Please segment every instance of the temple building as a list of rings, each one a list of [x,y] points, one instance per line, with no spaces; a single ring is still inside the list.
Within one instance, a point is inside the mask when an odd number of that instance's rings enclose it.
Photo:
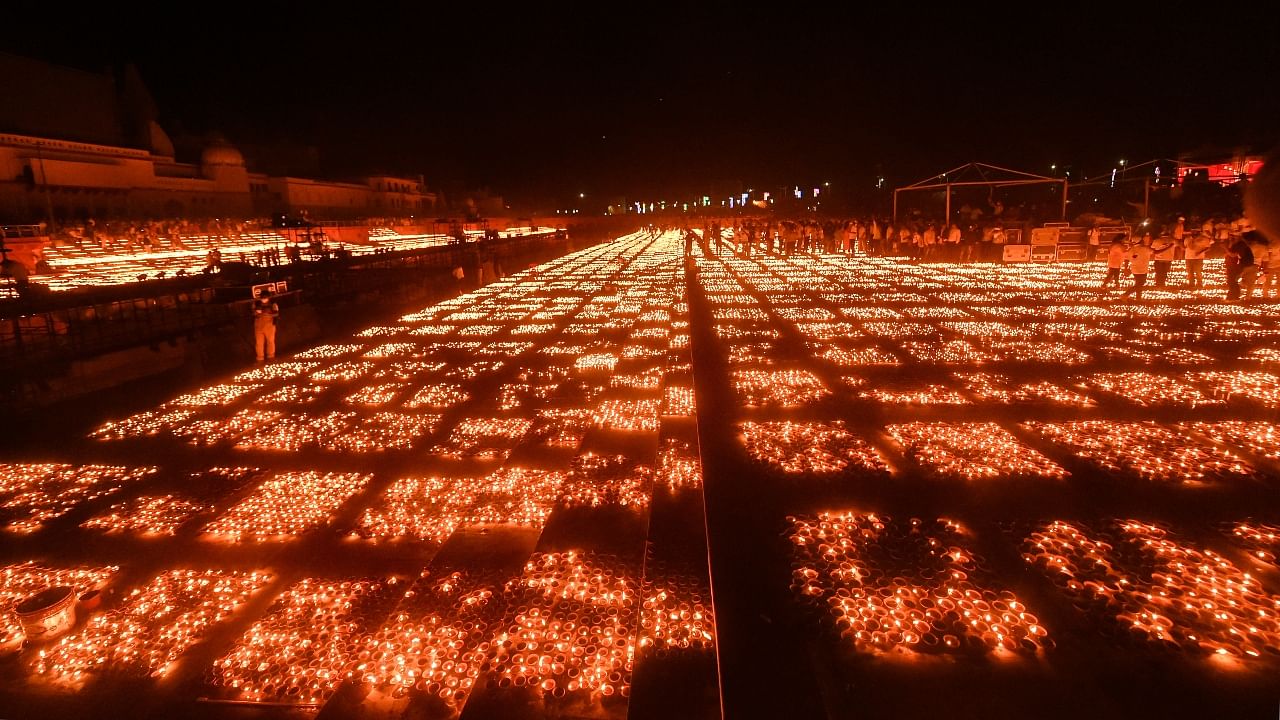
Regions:
[[[345,182],[285,176],[275,177],[251,171],[239,149],[217,135],[206,142],[197,163],[180,162],[175,159],[174,143],[156,121],[155,103],[132,66],[118,74],[89,72],[0,53],[0,78],[5,78],[5,102],[0,104],[0,222],[74,221],[90,217],[211,217],[309,213],[314,217],[339,218],[428,215],[436,210],[438,195],[426,189],[423,179],[377,176]]]

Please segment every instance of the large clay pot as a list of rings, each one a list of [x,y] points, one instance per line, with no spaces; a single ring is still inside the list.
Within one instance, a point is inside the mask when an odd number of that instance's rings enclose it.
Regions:
[[[27,598],[15,605],[14,610],[21,622],[27,638],[36,643],[58,637],[70,630],[75,622],[75,606],[76,594],[74,588],[63,586],[45,589]]]

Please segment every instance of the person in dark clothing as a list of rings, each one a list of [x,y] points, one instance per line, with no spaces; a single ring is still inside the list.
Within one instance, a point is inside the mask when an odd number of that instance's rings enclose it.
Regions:
[[[1256,278],[1256,267],[1254,255],[1246,239],[1241,237],[1228,247],[1224,265],[1228,289],[1227,300],[1232,301],[1240,299],[1242,278],[1246,279],[1250,288],[1252,284],[1252,278]]]
[[[470,289],[477,289],[483,285],[481,276],[482,268],[482,259],[478,250],[472,248],[467,253],[466,267],[468,276],[473,279],[473,287]]]
[[[11,282],[15,292],[21,297],[25,297],[30,289],[29,272],[23,263],[9,259],[8,254],[9,250],[5,247],[0,255],[4,258],[0,263],[0,282],[7,280]]]

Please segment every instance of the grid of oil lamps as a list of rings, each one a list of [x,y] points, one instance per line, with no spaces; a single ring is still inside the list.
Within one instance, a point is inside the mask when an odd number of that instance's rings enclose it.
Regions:
[[[1271,460],[1280,460],[1280,425],[1266,421],[1254,421],[1228,420],[1224,421],[1180,423],[1176,426],[1180,431],[1198,433],[1218,444],[1241,449],[1246,452]]]
[[[599,507],[603,505],[616,505],[624,507],[639,507],[647,505],[652,494],[653,469],[638,463],[626,455],[603,455],[586,451],[573,459],[571,472],[566,478],[560,492],[560,503],[568,507]]]
[[[701,573],[685,572],[677,567],[667,567],[660,561],[650,561],[641,591],[640,625],[637,654],[713,650],[715,642],[715,625],[709,585]]]
[[[1075,454],[1106,470],[1130,473],[1146,480],[1192,485],[1255,478],[1259,472],[1231,450],[1197,442],[1183,434],[1150,421],[1134,422],[1087,420],[1061,423],[1029,422],[1026,427],[1070,449]]]
[[[844,383],[851,387],[860,388],[858,394],[861,398],[887,404],[914,405],[960,405],[971,404],[971,401],[955,389],[936,383],[912,383],[902,386],[883,385],[879,386],[867,386],[866,381],[859,377],[845,376]]]
[[[369,476],[358,473],[324,473],[310,471],[281,473],[263,482],[253,494],[245,498],[223,515],[204,528],[206,537],[234,542],[274,540],[295,537],[326,522],[342,504],[367,483]]]
[[[656,433],[663,418],[684,419],[695,413],[693,390],[686,375],[668,386],[667,373],[651,364],[688,348],[686,308],[671,297],[678,268],[673,252],[640,264],[668,267],[665,276],[629,285],[617,277],[617,256],[636,260],[645,243],[636,238],[571,261],[557,261],[546,278],[600,277],[622,286],[618,297],[601,296],[584,308],[575,324],[629,330],[627,343],[596,352],[560,353],[587,382],[545,373],[506,394],[524,397],[501,407],[526,416],[465,415],[437,434],[441,410],[486,398],[474,398],[468,385],[536,347],[532,342],[506,342],[504,334],[541,341],[557,332],[559,320],[574,318],[576,303],[537,294],[554,284],[561,290],[600,281],[545,280],[527,284],[534,299],[519,311],[510,310],[499,286],[472,295],[464,311],[456,301],[406,317],[399,326],[372,328],[347,343],[324,346],[173,400],[152,411],[107,423],[91,435],[100,442],[149,441],[171,437],[202,449],[262,453],[305,449],[344,452],[415,448],[428,436],[437,440],[426,452],[500,462],[521,442],[576,450],[587,431]],[[284,589],[267,612],[206,674],[212,699],[320,705],[342,681],[376,679],[358,648],[370,642],[383,610],[361,615],[359,598],[400,596],[393,579],[307,579]],[[639,621],[635,611],[639,574],[611,560],[566,553],[548,556],[502,595],[526,597],[527,605],[510,602],[510,621],[525,631],[552,639],[559,626],[541,626],[546,613],[565,612],[569,629],[577,628],[567,665],[508,652],[499,635],[487,636],[474,647],[502,666],[497,684],[527,684],[550,698],[576,692],[599,698],[627,695]],[[647,505],[656,472],[622,456],[602,458],[580,453],[570,474],[505,466],[476,478],[399,478],[357,520],[355,538],[443,540],[454,531],[481,524],[541,526],[555,506]],[[45,650],[30,663],[35,675],[73,686],[104,672],[163,676],[183,652],[270,582],[270,573],[223,570],[171,570],[132,590],[114,608]],[[247,495],[203,527],[203,539],[283,543],[324,525],[369,481],[369,475],[300,470],[269,474]],[[148,536],[172,535],[194,516],[217,510],[206,498],[171,492],[141,495],[113,504],[81,524],[88,529]],[[58,514],[154,471],[91,466],[8,467],[12,497],[59,491]],[[671,611],[646,623],[655,642],[704,647],[714,631],[709,606],[671,598],[699,580],[686,578],[657,589],[650,608]],[[445,661],[416,676],[413,687],[456,700],[474,682],[479,667]],[[695,448],[667,443],[656,474],[668,489],[697,488],[701,481]],[[459,597],[459,609],[486,604],[493,589]],[[99,490],[81,497],[67,488],[68,481]],[[581,590],[557,599],[561,581]],[[394,673],[383,681],[406,687]],[[525,318],[557,321],[512,324]],[[49,573],[44,581],[72,582]]]
[[[618,270],[631,261],[643,273],[677,257],[674,238],[657,258],[644,258],[647,242],[636,235],[556,262],[295,358],[256,369],[96,430],[100,442],[150,442],[167,438],[235,453],[311,448],[342,453],[387,449],[476,458],[495,464],[478,476],[397,478],[358,516],[353,541],[444,540],[458,530],[485,523],[541,527],[556,506],[643,505],[655,487],[696,490],[702,481],[695,447],[667,441],[652,471],[630,460],[576,453],[572,472],[535,471],[504,463],[520,443],[577,450],[586,431],[656,433],[664,421],[696,413],[691,383],[653,372],[652,362],[689,344],[679,313],[667,313],[673,279],[629,282]],[[1154,346],[1171,360],[1162,366],[1093,367],[1119,318],[1161,316],[1155,303],[1097,308],[1079,277],[1038,268],[997,268],[983,274],[945,265],[920,266],[908,274],[877,260],[807,257],[761,261],[700,258],[700,275],[721,341],[778,339],[785,324],[807,341],[815,366],[869,372],[865,382],[834,384],[804,367],[742,365],[731,379],[747,410],[833,412],[825,398],[852,399],[869,390],[892,392],[901,366],[926,366],[980,403],[1044,403],[1090,409],[1119,397],[1138,407],[1277,406],[1279,378],[1265,370],[1277,359],[1271,347],[1238,352],[1255,370],[1213,366],[1220,354]],[[626,697],[638,649],[709,647],[716,633],[703,578],[675,576],[645,578],[626,560],[575,551],[537,554],[515,580],[428,573],[412,582],[397,578],[306,578],[281,591],[265,614],[205,673],[213,697],[321,705],[343,681],[359,681],[397,694],[426,693],[460,706],[485,673],[493,687],[528,687],[550,701],[569,696]],[[796,598],[826,617],[856,652],[1040,654],[1054,646],[1031,609],[989,575],[965,528],[955,521],[890,518],[867,512],[834,512],[791,520]],[[1245,658],[1278,652],[1277,600],[1229,560],[1149,523],[1122,520],[1097,531],[1078,523],[1052,522],[1026,537],[1024,558],[1133,635],[1199,652]],[[64,638],[24,657],[35,676],[74,686],[104,673],[164,676],[184,653],[271,583],[272,572],[204,568],[164,570]],[[1216,420],[1168,425],[1108,420],[1024,425],[1072,455],[1153,479],[1237,477],[1257,472],[1227,448],[1274,459],[1274,424]],[[367,474],[299,470],[276,473],[203,528],[207,539],[280,542],[324,526],[370,481]],[[949,477],[1064,476],[1066,472],[995,423],[896,422],[880,428],[923,468]],[[890,473],[883,456],[840,419],[744,419],[740,435],[746,455],[785,474],[825,474],[856,467]],[[32,464],[3,467],[0,503],[37,512],[5,515],[10,530],[27,532],[149,475],[154,469]],[[149,493],[114,503],[82,524],[85,528],[167,536],[211,506],[199,497]],[[2,570],[8,603],[38,586],[103,587],[117,568],[55,568],[25,562]],[[530,355],[570,370],[554,382],[510,382],[519,403],[473,396],[477,378],[509,371]],[[1243,519],[1222,532],[1258,562],[1275,565],[1277,526]],[[1266,307],[1234,307],[1214,332],[1233,343],[1267,339]],[[1032,287],[1055,296],[1056,310],[1006,306]],[[1028,379],[1019,362],[1059,362],[1069,370]],[[575,405],[562,395],[575,381],[598,387]],[[464,415],[440,429],[441,412],[460,405]],[[1190,437],[1207,437],[1220,447],[1199,448]],[[902,404],[903,397],[871,396],[885,404]],[[791,292],[783,305],[760,299]],[[576,289],[595,299],[557,297]]]
[[[81,523],[81,527],[101,530],[111,533],[125,533],[146,536],[171,536],[194,515],[211,509],[209,504],[170,493],[162,495],[145,495],[115,504],[102,513]]]
[[[745,450],[753,460],[788,474],[810,474],[819,475],[841,472],[849,468],[873,472],[885,472],[889,469],[877,452],[863,439],[850,432],[841,421],[810,422],[788,421],[747,421],[740,424],[740,430]]]
[[[796,407],[819,401],[831,394],[821,379],[808,370],[799,369],[771,370],[744,369],[734,371],[732,375],[733,384],[747,406],[752,407]]]
[[[506,579],[455,570],[441,573],[425,573],[411,584],[389,616],[379,626],[358,640],[348,674],[395,701],[411,693],[440,698],[455,709],[464,703],[491,654],[493,633],[506,607],[504,583]]]
[[[94,590],[101,591],[119,570],[119,566],[107,566],[51,567],[32,560],[0,567],[0,606],[5,609],[0,618],[0,645],[8,646],[12,643],[24,641],[25,633],[19,619],[10,608],[27,597],[48,587],[71,587],[77,597]]]
[[[1007,404],[1016,403],[1049,403],[1079,407],[1091,407],[1097,404],[1089,397],[1076,389],[1047,380],[1039,380],[1019,383],[1004,375],[992,373],[974,372],[976,373],[956,373],[956,377],[960,379],[971,393],[982,402]]]
[[[329,580],[309,577],[299,581],[280,594],[264,616],[250,627],[227,654],[215,661],[208,675],[208,684],[215,689],[214,697],[253,702],[281,702],[299,706],[321,706],[350,676],[350,666],[358,646],[395,603],[399,583],[396,577],[384,579],[360,579]]]
[[[1019,405],[1031,410],[1048,405],[1093,412],[1100,406],[1198,410],[1234,405],[1274,408],[1280,395],[1280,377],[1263,370],[1218,369],[1217,352],[1169,345],[1189,336],[1163,326],[1164,318],[1176,325],[1186,308],[1215,318],[1214,305],[1099,304],[1090,274],[1049,267],[963,267],[943,263],[903,268],[886,259],[803,255],[784,258],[699,257],[699,276],[711,305],[714,328],[734,366],[731,379],[746,413],[763,408],[784,413],[801,409],[810,420],[814,401],[834,392],[838,406],[856,400],[900,407]],[[936,422],[881,426],[919,468],[944,476],[970,478],[1021,475],[1062,478],[1068,472],[1012,435],[1007,424]],[[1068,425],[1079,433],[1089,427],[1101,449],[1042,424],[1028,426],[1056,440],[1067,452],[1111,470],[1120,468],[1119,458],[1136,456],[1140,475],[1166,477],[1186,469],[1189,477],[1252,474],[1229,450],[1196,447],[1198,442],[1173,427],[1151,422],[1151,432],[1139,439],[1124,422],[1099,420]],[[769,443],[752,422],[740,436],[749,457],[802,473],[806,456],[822,457],[828,439],[819,433],[796,447],[795,424],[782,421],[771,426],[781,437]],[[803,369],[773,366],[768,345],[755,352],[751,345],[787,323],[806,339],[813,358],[841,371],[840,383],[831,384]],[[1248,430],[1218,421],[1216,431],[1196,428],[1221,444],[1267,456],[1267,435],[1256,423]],[[1231,308],[1232,322],[1262,321],[1273,308],[1261,305]],[[1141,341],[1118,346],[1117,323],[1136,317]],[[1267,340],[1265,322],[1255,322],[1253,334],[1236,324],[1228,340]],[[1035,289],[1052,304],[1017,305],[1019,289]],[[822,327],[838,314],[861,328],[874,344],[841,326]],[[1140,343],[1148,343],[1166,365],[1154,370],[1141,366],[1154,355]],[[848,416],[828,407],[817,414],[835,422]],[[1168,292],[1170,300],[1199,300],[1193,293]],[[771,313],[780,319],[772,324],[761,320]],[[831,471],[821,463],[815,473]]]
[[[1121,479],[1136,477],[1190,485],[1255,478],[1273,469],[1254,467],[1245,457],[1276,460],[1275,425],[1269,420],[1223,420],[1222,408],[1275,409],[1280,381],[1266,366],[1278,357],[1270,346],[1240,350],[1240,343],[1273,343],[1266,321],[1276,308],[1260,305],[1216,308],[1189,291],[1173,290],[1154,302],[1119,305],[1098,302],[1093,276],[1045,267],[967,267],[939,264],[903,268],[893,260],[803,255],[786,258],[701,258],[698,270],[730,368],[751,367],[758,378],[775,371],[780,382],[758,393],[785,396],[789,391],[767,345],[751,348],[788,323],[800,334],[815,361],[835,371],[840,382],[826,384],[836,401],[822,406],[751,397],[751,375],[731,379],[740,396],[738,438],[747,457],[786,475],[821,475],[845,469],[850,419],[863,426],[856,402],[875,402],[907,418],[907,409],[951,404],[980,422],[874,422],[856,433],[883,433],[911,471],[948,479],[1037,478],[1069,481],[1070,472],[1023,441],[1039,435],[1055,453]],[[835,512],[793,520],[796,596],[801,604],[814,607],[854,651],[879,653],[926,649],[1038,652],[1055,647],[1030,610],[1000,588],[982,589],[986,609],[998,594],[1001,621],[1032,620],[1014,636],[1006,625],[984,616],[983,632],[968,636],[963,623],[938,631],[931,625],[903,628],[900,602],[921,599],[920,583],[904,577],[876,581],[858,556],[889,551],[901,558],[900,537],[919,543],[936,524],[887,520],[872,513]],[[1221,616],[1199,628],[1200,649],[1246,657],[1280,653],[1276,637],[1259,633],[1274,626],[1275,602],[1255,577],[1221,564],[1225,559],[1172,540],[1157,528],[1133,522],[1124,526],[1140,545],[1187,573],[1187,564],[1207,560],[1220,576],[1199,578],[1210,594],[1247,596],[1261,621]],[[1275,566],[1277,525],[1252,520],[1229,523],[1222,533],[1260,564]],[[942,523],[960,534],[944,543],[931,536],[904,572],[928,572],[933,583],[947,574],[937,559],[971,557],[957,523]],[[1199,323],[1195,334],[1179,330],[1186,312],[1232,319]],[[1128,608],[1122,618],[1149,629],[1151,608]],[[1199,421],[1166,421],[1170,408],[1185,417],[1207,411],[1219,414]],[[1048,409],[1085,418],[1072,422],[1040,421]],[[858,328],[824,325],[832,309]],[[1031,289],[1051,303],[1019,305]],[[1028,417],[1019,425],[1008,421],[1012,408]],[[1000,422],[988,421],[987,409],[1000,406]],[[1112,409],[1123,409],[1125,419],[1105,419]],[[1255,363],[1254,369],[1240,370],[1234,359]],[[771,325],[760,320],[770,312],[781,319]],[[862,455],[880,459],[864,441]],[[969,579],[972,569],[952,569]]]
[[[33,672],[56,683],[77,686],[88,680],[89,676],[108,673],[158,677],[164,675],[187,648],[203,639],[211,628],[229,618],[272,579],[270,573],[257,571],[201,570],[170,570],[161,573],[148,583],[132,590],[117,609],[93,615],[82,629],[38,650],[30,659]]]
[[[208,252],[216,248],[227,258],[244,258],[268,251],[277,252],[291,240],[275,230],[250,229],[232,234],[198,234],[163,240],[155,248],[127,248],[120,239],[114,239],[111,246],[93,247],[81,244],[66,244],[47,248],[45,256],[51,270],[38,278],[52,290],[59,291],[136,282],[140,276],[159,277],[200,273],[205,266]],[[425,248],[443,245],[450,241],[447,236],[439,234],[401,234],[391,228],[371,228],[366,242],[347,247],[356,256],[384,251]],[[529,228],[513,231],[527,234]]]
[[[636,646],[637,572],[613,557],[572,552],[538,553],[527,563],[523,574],[513,582],[518,605],[512,618],[494,637],[493,673],[499,686],[534,687],[548,697],[562,698],[569,694],[597,695],[604,698],[629,696],[631,675]]]
[[[51,521],[64,515],[78,505],[104,496],[157,472],[155,467],[131,468],[115,466],[24,463],[0,465],[0,521],[6,531],[25,534],[35,532]]]
[[[702,486],[702,472],[697,451],[687,442],[675,439],[667,439],[660,447],[656,483],[670,492],[699,491]]]
[[[1212,550],[1187,543],[1162,526],[1137,520],[1119,520],[1092,527],[1078,522],[1052,521],[1029,535],[1024,543],[1024,560],[1046,574],[1063,592],[1076,599],[1102,623],[1114,623],[1133,639],[1189,652],[1248,659],[1280,654],[1280,597],[1267,593],[1259,579]],[[1247,536],[1253,527],[1242,523],[1241,532]]]
[[[952,520],[903,519],[851,511],[791,518],[788,539],[793,547],[792,590],[799,600],[832,622],[842,641],[861,653],[939,654],[976,651],[1003,654],[1033,654],[1055,646],[1040,620],[1010,590],[996,586],[984,559],[971,549],[972,541],[964,527]]]
[[[928,472],[941,477],[975,480],[1009,477],[1063,478],[1067,473],[1055,463],[1034,450],[1021,445],[1007,430],[992,422],[963,423],[936,423],[914,422],[887,426],[887,432],[903,449],[905,455]]]
[[[438,478],[402,478],[396,481],[375,504],[364,512],[355,531],[355,536],[375,541],[413,540],[441,543],[457,530],[480,525],[513,525],[541,529],[561,494],[565,478],[561,472],[514,467],[505,467],[483,477]]]
[[[1280,525],[1247,520],[1230,524],[1226,531],[1230,538],[1239,546],[1246,550],[1255,561],[1272,565],[1277,565],[1277,552],[1280,552]]]

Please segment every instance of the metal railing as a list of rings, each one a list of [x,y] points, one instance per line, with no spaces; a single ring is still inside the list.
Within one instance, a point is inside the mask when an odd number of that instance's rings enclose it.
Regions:
[[[120,288],[105,289],[101,300],[83,299],[79,304],[65,305],[55,296],[52,303],[37,307],[16,303],[0,321],[0,372],[11,380],[52,371],[60,364],[118,350],[149,345],[219,327],[247,318],[249,286],[215,287],[206,284],[196,287],[157,283],[154,287],[138,286],[133,292],[148,294],[131,297],[119,297]],[[500,251],[514,258],[530,255],[555,238],[555,234],[539,234],[478,243],[389,252],[261,269],[254,281],[288,279],[291,289],[301,289],[309,302],[322,304],[328,300],[398,285],[437,283],[448,277],[448,270],[458,264],[468,265],[473,252]],[[200,278],[181,278],[184,283],[201,282]]]
[[[29,225],[0,225],[0,239],[13,238],[34,238],[48,235],[47,229],[42,225]]]
[[[0,366],[16,371],[45,362],[93,355],[155,342],[233,320],[237,315],[231,305],[216,301],[214,288],[205,288],[198,291],[160,295],[29,313],[0,320]]]

